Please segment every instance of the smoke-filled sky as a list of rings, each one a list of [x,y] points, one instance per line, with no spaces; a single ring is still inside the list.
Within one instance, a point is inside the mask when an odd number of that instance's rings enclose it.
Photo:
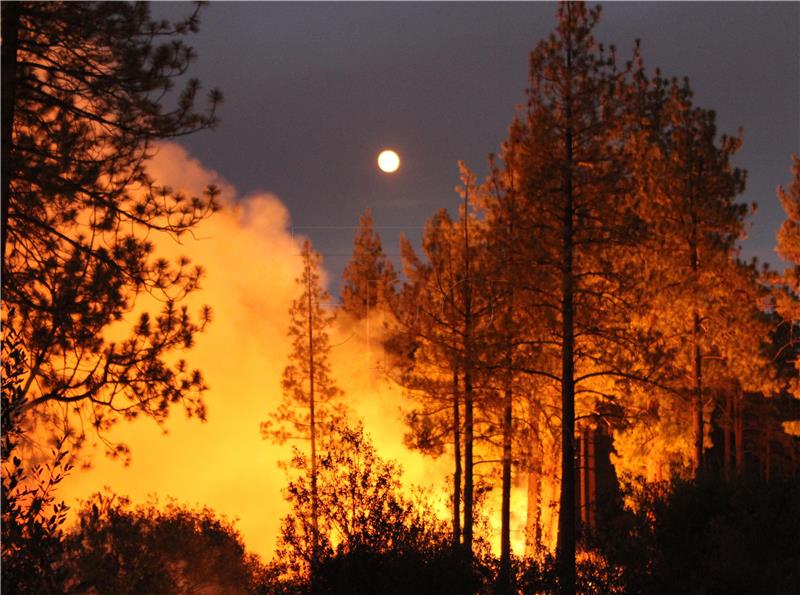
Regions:
[[[280,399],[280,376],[288,357],[287,314],[299,265],[298,235],[308,236],[323,254],[330,286],[335,292],[339,274],[348,259],[359,214],[370,206],[389,253],[397,253],[397,236],[402,230],[414,240],[428,217],[439,207],[456,207],[457,159],[484,173],[486,154],[499,149],[517,104],[524,101],[528,52],[554,27],[555,5],[548,3],[212,3],[204,9],[200,33],[192,41],[199,55],[191,74],[225,92],[219,128],[163,145],[150,170],[160,182],[197,193],[210,181],[222,185],[224,208],[180,246],[167,241],[159,245],[162,255],[187,254],[208,271],[201,291],[189,301],[194,309],[205,303],[214,309],[214,322],[186,358],[205,373],[208,385],[209,422],[185,421],[176,409],[165,436],[149,419],[123,425],[113,437],[130,443],[134,463],[128,468],[97,455],[92,471],[74,472],[63,492],[71,503],[106,485],[141,502],[150,494],[208,506],[238,520],[248,546],[268,558],[286,508],[279,493],[286,479],[276,463],[288,453],[262,440],[257,427]],[[789,181],[790,153],[800,152],[800,3],[614,3],[606,5],[597,36],[601,42],[617,44],[621,58],[627,56],[635,38],[641,38],[645,63],[670,75],[691,77],[698,104],[717,110],[720,131],[734,133],[743,126],[745,144],[734,162],[749,170],[748,189],[741,200],[761,205],[742,253],[780,265],[773,251],[774,234],[784,217],[775,197],[775,186]],[[333,371],[385,457],[401,458],[410,484],[439,482],[449,470],[446,460],[432,461],[404,450],[400,392],[381,377],[379,350],[360,329],[341,319],[333,336]],[[394,147],[403,159],[400,171],[392,176],[378,172],[374,159],[383,147]],[[166,3],[153,6],[156,16],[184,14],[191,7]]]
[[[230,518],[236,518],[248,546],[268,560],[278,534],[280,520],[288,510],[281,494],[287,479],[277,462],[289,459],[290,447],[277,447],[261,439],[259,424],[278,406],[281,396],[280,380],[290,352],[287,311],[298,290],[294,282],[301,270],[300,237],[291,233],[287,207],[274,195],[264,193],[241,195],[216,172],[207,169],[177,144],[163,143],[149,168],[152,175],[176,190],[197,195],[210,183],[221,185],[223,210],[204,222],[179,245],[165,237],[156,244],[159,255],[174,258],[184,253],[206,269],[202,289],[185,301],[195,313],[206,303],[213,308],[213,322],[188,353],[179,354],[202,371],[211,390],[207,391],[208,421],[186,420],[179,408],[174,409],[164,431],[148,418],[122,423],[106,437],[130,445],[133,460],[128,468],[95,452],[90,470],[75,470],[63,484],[61,494],[71,505],[106,486],[141,503],[154,493],[163,502],[168,496],[188,505],[207,505]],[[449,469],[444,457],[434,462],[403,447],[402,393],[384,376],[378,336],[383,326],[379,318],[355,325],[342,315],[331,333],[331,366],[354,419],[361,419],[383,457],[401,461],[407,482],[419,486],[439,485]]]

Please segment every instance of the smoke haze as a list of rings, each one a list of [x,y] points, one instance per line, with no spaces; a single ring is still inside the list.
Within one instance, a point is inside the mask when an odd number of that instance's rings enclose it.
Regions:
[[[182,353],[192,368],[201,368],[209,388],[205,395],[209,421],[187,420],[179,408],[174,409],[163,431],[147,417],[119,424],[107,438],[130,445],[133,459],[128,467],[103,456],[100,448],[93,453],[91,470],[74,470],[64,483],[60,494],[74,509],[80,500],[108,486],[139,504],[155,493],[161,501],[170,496],[187,505],[207,505],[231,519],[235,519],[248,547],[269,560],[278,535],[280,520],[289,511],[281,493],[287,479],[277,462],[288,459],[290,446],[278,447],[261,438],[258,425],[281,400],[280,378],[289,354],[287,311],[296,293],[295,279],[301,271],[300,241],[291,231],[289,213],[278,197],[265,192],[238,198],[235,189],[215,172],[206,169],[177,144],[164,143],[152,161],[150,171],[157,183],[197,196],[209,184],[220,186],[223,209],[199,225],[192,237],[181,238],[181,244],[159,237],[156,254],[170,258],[184,254],[206,270],[200,289],[184,301],[194,313],[207,303],[213,310],[212,323],[187,353]],[[404,423],[401,415],[402,391],[385,379],[379,340],[382,324],[379,313],[362,324],[340,318],[331,333],[331,362],[334,375],[355,418],[361,418],[382,456],[402,463],[406,485],[438,485],[450,470],[447,456],[433,461],[403,446]],[[445,512],[446,498],[437,504]],[[441,496],[450,490],[436,490]]]

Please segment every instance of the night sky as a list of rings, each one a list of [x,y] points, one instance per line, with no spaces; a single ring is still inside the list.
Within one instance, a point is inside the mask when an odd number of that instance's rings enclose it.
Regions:
[[[425,222],[438,207],[456,208],[457,160],[463,160],[483,177],[487,154],[498,150],[518,104],[524,101],[529,51],[554,28],[556,6],[551,3],[447,3],[212,3],[203,10],[200,33],[191,39],[199,55],[191,72],[207,87],[219,87],[225,95],[219,128],[179,140],[188,151],[235,186],[241,196],[261,190],[275,193],[290,209],[293,231],[310,236],[336,279],[350,255],[353,235],[361,212],[370,206],[388,254],[397,254],[397,236],[402,230],[416,241]],[[789,182],[790,154],[800,152],[800,3],[719,3],[607,3],[596,36],[599,42],[617,45],[619,58],[629,58],[635,38],[641,38],[643,58],[650,71],[658,65],[666,75],[691,78],[697,105],[717,110],[720,133],[744,129],[744,144],[734,163],[748,170],[747,190],[739,199],[760,204],[742,254],[782,266],[774,252],[774,234],[785,216],[775,197],[775,186]],[[378,171],[374,159],[383,147],[395,148],[403,159],[400,171],[390,176]],[[159,4],[153,7],[157,16],[186,13],[188,5]]]

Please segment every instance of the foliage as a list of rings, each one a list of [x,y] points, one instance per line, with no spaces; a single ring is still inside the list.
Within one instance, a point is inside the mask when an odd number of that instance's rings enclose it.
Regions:
[[[202,271],[183,257],[172,263],[154,254],[157,238],[179,238],[216,209],[216,188],[209,188],[205,197],[188,197],[157,185],[145,170],[158,140],[180,136],[213,126],[220,93],[212,90],[206,114],[194,110],[200,83],[191,78],[177,95],[172,93],[175,82],[184,76],[195,54],[183,39],[198,28],[197,10],[181,22],[152,21],[147,3],[107,2],[11,2],[3,5],[2,285],[5,323],[15,326],[26,349],[23,409],[37,415],[36,424],[66,427],[73,444],[86,439],[85,426],[101,436],[115,421],[145,414],[161,422],[173,404],[182,404],[190,415],[205,416],[201,393],[205,387],[201,374],[167,354],[188,347],[211,317],[205,308],[197,321],[176,303],[197,288]],[[145,296],[162,309],[156,314],[142,311]],[[126,454],[125,448],[108,444],[111,453]],[[139,319],[129,320],[135,309]]]
[[[2,416],[2,492],[0,496],[2,512],[2,590],[23,594],[61,591],[66,574],[60,562],[62,552],[61,529],[66,517],[67,505],[56,502],[55,489],[72,467],[67,451],[63,447],[63,441],[58,441],[52,450],[50,463],[25,463],[19,450],[25,435],[19,423],[20,409],[25,401],[20,384],[24,375],[24,353],[19,339],[11,328],[4,325],[2,343],[2,401],[0,408]]]
[[[779,278],[772,278],[776,288],[776,309],[786,322],[787,331],[786,350],[790,351],[792,347],[800,344],[800,157],[792,155],[792,181],[787,188],[778,187],[778,197],[787,215],[787,219],[780,228],[777,236],[778,254],[794,265],[786,269]],[[795,379],[794,393],[800,398],[800,380]],[[800,373],[800,358],[794,358],[795,367]]]
[[[292,350],[289,364],[284,370],[282,381],[283,398],[276,412],[270,413],[268,420],[261,424],[262,436],[281,444],[290,439],[313,440],[314,433],[320,428],[323,432],[340,420],[344,412],[340,399],[342,392],[337,386],[331,373],[328,359],[330,348],[328,332],[334,320],[330,296],[321,285],[320,276],[321,256],[312,249],[310,242],[306,240],[303,245],[302,256],[303,271],[296,281],[299,295],[292,303],[289,311],[290,323],[288,335],[292,342]]]
[[[65,535],[64,548],[70,575],[71,588],[79,592],[118,593],[181,593],[204,592],[247,593],[256,591],[263,569],[257,558],[246,553],[241,537],[231,523],[207,508],[191,509],[171,503],[161,510],[155,503],[133,508],[127,498],[99,492],[86,501],[78,514],[79,524]]]
[[[423,503],[411,501],[401,493],[400,470],[395,463],[382,460],[360,426],[353,429],[342,426],[325,440],[318,465],[320,558],[315,591],[325,593],[407,593],[414,592],[437,593],[471,593],[478,578],[457,551],[453,551],[445,525]],[[293,510],[283,521],[277,553],[283,583],[303,584],[308,580],[311,557],[311,511],[310,460],[296,449],[290,468],[299,475],[291,480],[285,494]]]
[[[792,155],[792,180],[787,188],[778,187],[778,197],[787,215],[787,219],[781,227],[778,233],[778,246],[779,254],[787,260],[797,265],[800,261],[800,157]]]
[[[342,273],[344,283],[341,293],[342,309],[358,319],[366,318],[372,309],[386,308],[392,304],[395,298],[395,286],[397,279],[392,263],[384,254],[379,234],[373,229],[373,221],[371,212],[368,208],[361,217],[359,229],[355,238],[352,258]]]
[[[633,323],[657,330],[671,358],[664,362],[661,388],[642,400],[675,401],[664,409],[685,409],[689,417],[677,433],[670,434],[674,443],[672,462],[689,459],[694,474],[705,468],[704,453],[709,446],[714,394],[744,386],[748,390],[769,390],[770,372],[763,350],[770,328],[762,313],[766,297],[753,267],[737,261],[738,249],[735,242],[744,236],[749,207],[734,200],[744,188],[745,173],[730,163],[741,144],[741,138],[718,133],[714,111],[696,106],[690,82],[645,75],[639,56],[628,100],[631,105],[631,134],[629,145],[640,214],[650,232],[640,248],[639,266],[646,281],[641,310]]]
[[[797,536],[800,531],[800,484],[796,478],[768,483],[749,480],[726,482],[711,477],[696,481],[676,480],[670,483],[633,483],[627,487],[635,511],[618,520],[614,535],[601,547],[609,562],[622,568],[626,593],[720,593],[741,594],[758,592],[793,593],[800,579],[800,547]]]

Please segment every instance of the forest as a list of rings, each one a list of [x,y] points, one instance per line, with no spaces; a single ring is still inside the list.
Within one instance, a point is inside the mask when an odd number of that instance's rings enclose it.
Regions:
[[[187,76],[195,54],[187,39],[199,29],[202,6],[186,5],[189,16],[176,22],[154,19],[146,2],[2,2],[2,591],[10,593],[493,593],[790,594],[800,590],[800,160],[786,154],[786,178],[774,182],[786,218],[774,241],[785,271],[740,256],[755,206],[741,203],[747,172],[732,165],[743,135],[718,131],[715,110],[697,104],[688,78],[673,78],[648,65],[638,42],[626,52],[594,39],[602,9],[579,2],[559,2],[552,32],[530,52],[526,94],[503,143],[488,155],[488,175],[482,179],[462,162],[456,188],[459,208],[431,213],[418,246],[403,235],[398,250],[385,248],[370,209],[362,215],[338,296],[330,295],[322,257],[309,238],[299,238],[291,306],[280,324],[288,352],[279,386],[265,388],[264,408],[254,412],[264,443],[285,447],[283,496],[288,508],[270,561],[249,550],[235,522],[208,506],[193,507],[171,499],[139,503],[109,487],[74,508],[63,502],[62,481],[86,471],[92,440],[121,464],[137,453],[108,437],[111,430],[143,418],[162,425],[173,415],[209,418],[205,372],[191,365],[195,341],[216,324],[214,302],[196,312],[185,304],[190,296],[203,296],[203,262],[162,255],[164,242],[180,242],[229,207],[214,184],[195,197],[164,185],[148,169],[160,143],[217,127],[223,94]],[[401,393],[405,448],[448,468],[441,495],[403,480],[403,461],[384,457],[343,387],[348,372],[332,364],[337,323],[366,333],[381,362],[374,373]],[[221,358],[237,345],[218,345]]]

